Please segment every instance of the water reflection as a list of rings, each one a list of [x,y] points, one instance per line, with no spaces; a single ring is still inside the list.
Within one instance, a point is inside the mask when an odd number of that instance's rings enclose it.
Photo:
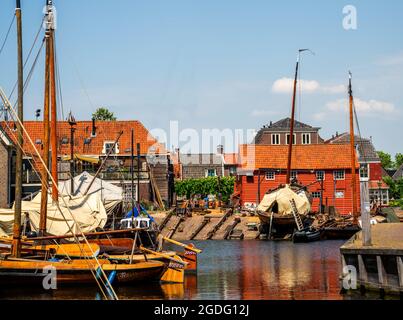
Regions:
[[[120,299],[248,299],[266,300],[273,299],[333,299],[378,299],[377,295],[359,296],[361,295],[341,296],[338,278],[340,265],[339,261],[339,248],[344,241],[330,241],[307,244],[294,244],[289,242],[241,241],[207,241],[194,243],[204,251],[199,257],[199,269],[197,274],[187,275],[184,284],[170,284],[148,283],[114,288]],[[71,287],[53,291],[33,290],[21,290],[17,288],[5,289],[0,288],[0,299],[99,299],[100,295],[95,287]]]

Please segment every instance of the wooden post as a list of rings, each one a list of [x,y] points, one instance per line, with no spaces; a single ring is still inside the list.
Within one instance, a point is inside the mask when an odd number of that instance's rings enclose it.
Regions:
[[[50,62],[49,64],[50,56],[50,31],[48,28],[45,35],[46,43],[45,77],[45,88],[44,101],[43,126],[44,130],[43,135],[43,160],[46,166],[42,168],[42,172],[41,175],[42,179],[41,198],[40,221],[39,226],[39,233],[42,237],[46,232],[46,227],[48,195],[48,173],[47,168],[49,168],[49,135],[50,131],[49,122],[49,107],[50,85]]]
[[[261,184],[260,172],[260,168],[258,171],[258,184],[257,199],[257,205],[259,205],[261,197],[260,182]]]
[[[368,276],[364,261],[362,257],[363,256],[359,254],[357,257],[358,259],[358,265],[359,279],[361,283],[367,283],[368,281]]]
[[[57,189],[58,181],[57,158],[57,122],[56,89],[56,83],[55,60],[55,44],[54,37],[55,35],[53,26],[50,31],[49,42],[50,52],[49,56],[50,60],[49,62],[50,82],[50,91],[51,113],[51,133],[50,137],[51,141],[51,172],[54,182],[52,186],[52,199],[54,203],[58,202],[58,187]]]
[[[139,212],[140,214],[140,163],[140,143],[137,143],[137,203]],[[150,175],[151,173],[151,167],[150,169]]]
[[[17,121],[17,134],[18,146],[16,149],[16,165],[15,188],[15,206],[13,230],[12,255],[14,257],[20,257],[21,253],[21,215],[22,209],[21,205],[22,197],[22,179],[23,171],[22,173],[23,150],[22,151],[23,143],[23,134],[22,125]],[[22,17],[20,0],[16,0],[16,7],[15,12],[17,24],[17,41],[18,79],[18,117],[22,124],[23,120],[23,59],[22,36]]]
[[[353,203],[352,205],[353,221],[356,225],[358,223],[358,219],[357,198],[356,174],[356,156],[355,147],[354,124],[353,103],[352,80],[352,75],[350,71],[349,76],[349,107],[350,129],[350,140],[351,162],[351,178],[352,198]]]
[[[388,285],[387,276],[382,260],[381,256],[377,255],[376,257],[377,261],[378,277],[378,280],[381,288],[384,289]]]
[[[372,245],[371,234],[370,213],[369,193],[368,186],[368,182],[364,181],[360,182],[361,205],[361,218],[362,222],[363,246],[370,246]]]
[[[403,292],[403,265],[402,258],[401,256],[397,256],[396,259],[398,273],[399,285],[400,291]]]

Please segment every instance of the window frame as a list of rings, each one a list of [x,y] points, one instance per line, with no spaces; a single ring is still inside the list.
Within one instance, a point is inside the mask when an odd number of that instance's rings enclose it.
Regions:
[[[369,163],[363,163],[365,164],[360,164],[359,173],[360,181],[369,181],[370,172],[370,168]],[[366,177],[364,177],[362,176],[362,172],[361,167],[365,165],[366,167]]]
[[[106,140],[108,141],[104,141],[102,152],[102,154],[108,155],[109,149],[108,150],[107,145],[111,145],[112,148],[115,143],[115,141],[110,141]],[[119,154],[119,143],[116,143],[116,144],[114,148],[115,150],[110,153],[112,154]]]
[[[265,180],[268,181],[275,181],[276,177],[276,175],[275,171],[271,170],[270,171],[266,171],[265,174]],[[272,178],[269,177],[270,173],[272,176]]]
[[[302,133],[301,136],[301,144],[304,145],[308,145],[312,144],[311,141],[311,133]],[[304,143],[304,137],[306,141],[306,137],[308,138],[308,142],[305,141]]]
[[[315,173],[316,180],[319,181],[325,181],[325,179],[326,175],[325,170],[317,170]],[[318,173],[323,173],[323,179],[318,179]]]
[[[274,145],[279,145],[281,144],[280,135],[279,133],[272,133],[271,136],[271,144]],[[277,140],[277,143],[273,143],[276,142],[273,140]]]
[[[206,168],[205,171],[205,177],[217,177],[217,169],[215,168]],[[209,171],[212,170],[214,170],[214,175],[209,175]]]
[[[346,179],[345,172],[345,170],[334,170],[333,173],[333,179],[337,181],[342,181]],[[343,178],[337,177],[336,175],[337,173],[341,173],[342,172],[343,174]]]
[[[286,135],[286,145],[289,145],[289,139],[290,135],[288,132]],[[297,141],[296,137],[296,133],[294,133],[293,136],[293,145],[296,145],[296,139]]]
[[[298,171],[296,170],[291,170],[290,176],[291,180],[296,179],[298,179]]]

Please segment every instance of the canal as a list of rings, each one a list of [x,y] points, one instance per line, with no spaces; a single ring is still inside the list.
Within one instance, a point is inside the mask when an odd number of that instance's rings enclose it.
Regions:
[[[203,253],[199,255],[199,269],[197,275],[186,275],[186,284],[145,284],[115,288],[120,299],[220,299],[295,300],[324,299],[328,300],[378,298],[366,296],[347,297],[340,294],[339,277],[340,271],[339,248],[345,241],[324,241],[306,244],[294,244],[288,241],[277,242],[263,241],[194,241],[197,247],[203,249]],[[100,299],[100,295],[95,287],[69,287],[51,291],[23,290],[16,288],[0,289],[0,299]]]

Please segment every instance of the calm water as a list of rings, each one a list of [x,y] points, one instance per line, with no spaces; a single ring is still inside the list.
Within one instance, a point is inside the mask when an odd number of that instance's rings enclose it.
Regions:
[[[203,253],[199,257],[199,269],[197,275],[187,275],[185,285],[179,284],[148,284],[126,287],[119,287],[115,289],[120,299],[268,299],[329,299],[333,300],[357,298],[361,299],[378,297],[345,297],[340,294],[339,278],[339,248],[345,241],[327,241],[308,244],[294,244],[290,242],[246,241],[206,241],[202,242],[193,242],[199,248],[203,249]],[[0,299],[100,299],[95,287],[76,287],[55,290],[51,292],[13,289],[0,289]]]

